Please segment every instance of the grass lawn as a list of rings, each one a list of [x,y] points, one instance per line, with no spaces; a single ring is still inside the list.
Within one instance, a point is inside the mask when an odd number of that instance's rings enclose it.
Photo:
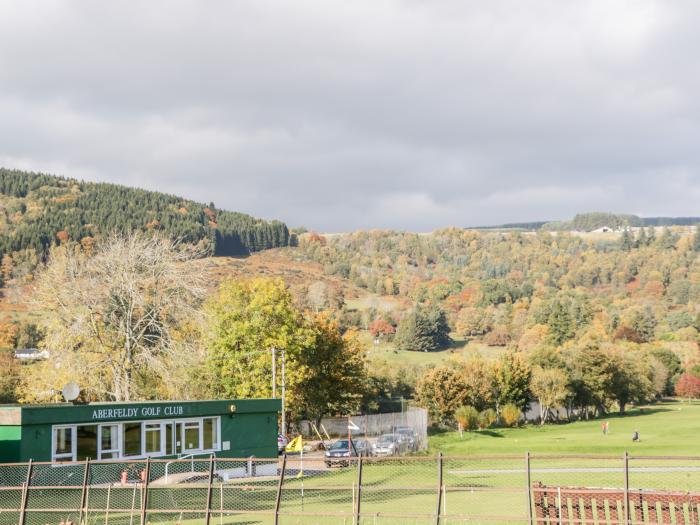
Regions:
[[[639,409],[629,410],[625,416],[612,415],[604,419],[609,422],[609,435],[603,436],[601,429],[602,419],[564,424],[556,424],[541,426],[531,425],[515,429],[491,429],[486,431],[465,433],[462,439],[456,431],[438,433],[430,437],[430,452],[440,451],[447,455],[514,454],[534,453],[597,454],[622,454],[627,450],[633,455],[700,455],[700,403],[665,402]],[[641,442],[633,443],[631,438],[633,430],[639,430]]]

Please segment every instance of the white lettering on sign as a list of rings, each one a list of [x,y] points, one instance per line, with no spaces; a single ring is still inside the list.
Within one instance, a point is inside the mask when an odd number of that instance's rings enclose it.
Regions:
[[[164,412],[165,416],[170,416],[183,415],[183,407],[181,406],[166,406]]]
[[[92,420],[127,419],[141,417],[145,417],[156,418],[162,415],[171,416],[183,415],[184,411],[182,406],[168,406],[164,407],[158,406],[148,406],[139,408],[135,407],[117,408],[94,409],[92,415]]]

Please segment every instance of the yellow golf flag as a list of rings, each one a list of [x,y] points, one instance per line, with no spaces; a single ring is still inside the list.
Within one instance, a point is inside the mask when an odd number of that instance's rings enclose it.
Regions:
[[[302,436],[300,435],[296,437],[286,445],[285,450],[287,452],[302,452],[303,448]]]

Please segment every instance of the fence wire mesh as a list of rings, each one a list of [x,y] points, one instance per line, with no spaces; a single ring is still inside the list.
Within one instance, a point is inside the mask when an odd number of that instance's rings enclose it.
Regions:
[[[354,525],[492,524],[603,525],[687,525],[700,523],[700,457],[558,456],[550,455],[462,457],[422,456],[348,458],[329,467],[320,455],[273,458],[198,458],[159,460],[16,464],[0,465],[0,525],[142,525],[153,523],[205,525],[341,524]]]

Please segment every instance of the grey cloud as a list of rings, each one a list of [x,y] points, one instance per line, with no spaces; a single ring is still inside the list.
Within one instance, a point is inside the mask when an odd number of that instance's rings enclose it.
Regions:
[[[697,98],[700,76],[695,57],[700,6],[691,1],[493,1],[268,1],[36,2],[19,0],[0,3],[0,164],[173,192],[228,208],[325,230],[383,227],[426,230],[447,225],[467,225],[567,217],[577,211],[600,209],[646,214],[697,215],[700,116]]]

